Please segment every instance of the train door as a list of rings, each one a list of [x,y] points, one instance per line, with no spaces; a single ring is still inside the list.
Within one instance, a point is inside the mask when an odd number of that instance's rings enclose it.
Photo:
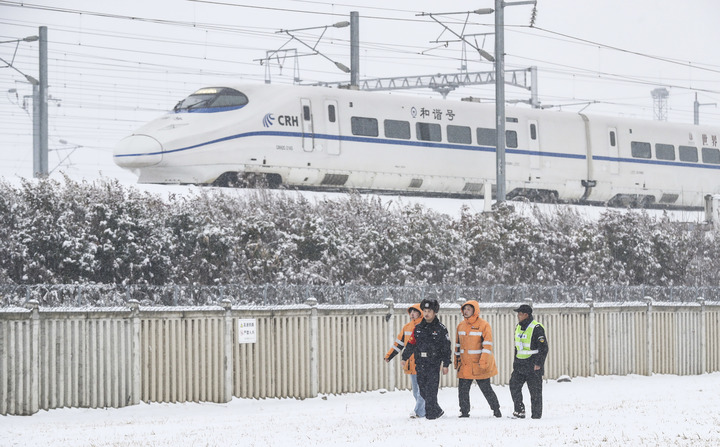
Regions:
[[[619,145],[616,128],[608,128],[608,155],[611,160],[610,163],[610,174],[619,174]]]
[[[529,144],[528,148],[530,153],[530,168],[536,170],[541,168],[541,155],[539,141],[539,129],[538,124],[536,120],[528,120],[528,126]]]
[[[327,136],[326,145],[328,154],[338,155],[340,153],[339,124],[337,101],[335,100],[325,100],[326,132]]]
[[[302,111],[301,115],[302,129],[302,146],[305,151],[313,151],[314,147],[314,128],[312,116],[311,102],[310,99],[301,98],[301,105]]]

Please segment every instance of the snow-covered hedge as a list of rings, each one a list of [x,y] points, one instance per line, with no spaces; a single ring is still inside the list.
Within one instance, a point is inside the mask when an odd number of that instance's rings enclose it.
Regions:
[[[236,194],[209,189],[187,195],[157,196],[113,181],[81,182],[66,180],[25,181],[19,187],[0,181],[0,284],[187,284],[208,285],[233,284],[394,285],[490,285],[494,284],[579,285],[610,284],[663,286],[718,285],[720,256],[718,243],[698,229],[686,229],[663,218],[655,220],[642,211],[604,211],[600,219],[591,221],[566,208],[553,215],[538,212],[526,217],[508,208],[489,214],[470,213],[467,209],[456,219],[418,205],[387,205],[376,197],[350,194],[341,199],[312,202],[300,195],[272,193],[260,190],[252,194]]]

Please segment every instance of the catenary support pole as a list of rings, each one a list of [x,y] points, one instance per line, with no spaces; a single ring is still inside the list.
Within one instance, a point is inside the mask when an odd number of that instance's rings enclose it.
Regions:
[[[47,27],[41,26],[39,30],[39,109],[40,121],[39,130],[40,138],[39,145],[38,170],[34,173],[35,177],[42,178],[47,177],[48,173],[48,75],[48,59],[47,36]]]
[[[504,202],[506,198],[505,159],[505,147],[506,143],[505,132],[505,106],[504,63],[504,0],[495,0],[495,91],[496,113],[496,200],[498,204]]]
[[[356,11],[351,11],[350,18],[351,49],[351,87],[355,88],[358,87],[359,79],[359,13]]]

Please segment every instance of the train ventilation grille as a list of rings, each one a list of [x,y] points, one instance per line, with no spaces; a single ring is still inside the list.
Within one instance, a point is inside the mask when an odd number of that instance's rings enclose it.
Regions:
[[[421,179],[412,179],[409,185],[410,188],[420,188],[423,182],[423,180]]]
[[[323,185],[341,186],[345,184],[350,176],[342,174],[325,174],[325,175],[321,183]]]
[[[478,192],[482,191],[483,187],[483,183],[473,183],[467,182],[469,183],[466,183],[463,189],[463,192]]]

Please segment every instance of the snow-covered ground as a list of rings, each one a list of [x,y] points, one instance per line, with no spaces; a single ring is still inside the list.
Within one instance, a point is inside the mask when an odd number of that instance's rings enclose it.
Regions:
[[[470,419],[458,419],[457,388],[445,388],[440,391],[439,401],[446,414],[444,418],[432,421],[407,418],[414,402],[409,391],[386,392],[382,391],[345,395],[333,395],[304,400],[286,399],[234,399],[229,403],[145,404],[119,409],[62,409],[40,412],[32,416],[0,416],[0,446],[100,447],[113,446],[193,447],[200,446],[484,446],[720,446],[720,372],[697,376],[600,376],[592,378],[575,378],[569,383],[547,382],[544,387],[545,412],[542,420],[493,418],[479,389],[474,385],[471,391],[472,410]],[[494,386],[504,414],[510,415],[512,408],[508,387]],[[529,399],[525,388],[526,406]]]

